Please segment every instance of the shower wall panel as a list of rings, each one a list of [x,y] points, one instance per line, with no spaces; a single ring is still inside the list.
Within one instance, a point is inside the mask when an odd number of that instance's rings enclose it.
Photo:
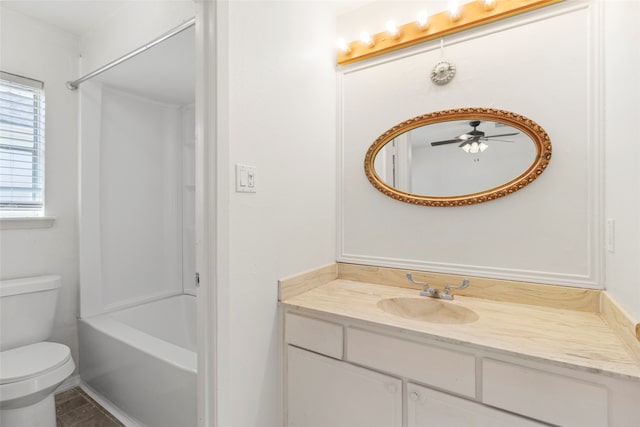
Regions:
[[[100,176],[102,296],[104,310],[153,298],[182,292],[182,139],[182,114],[180,108],[156,102],[105,87],[103,91],[100,140]]]

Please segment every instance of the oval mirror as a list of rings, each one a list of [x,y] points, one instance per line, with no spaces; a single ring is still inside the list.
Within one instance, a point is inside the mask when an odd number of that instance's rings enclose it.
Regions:
[[[545,130],[532,120],[518,114],[502,110],[483,108],[465,108],[436,112],[416,117],[394,126],[379,137],[368,150],[365,159],[365,173],[370,182],[379,190],[388,196],[404,202],[430,206],[457,206],[485,202],[513,193],[535,180],[546,169],[551,157],[551,142]]]

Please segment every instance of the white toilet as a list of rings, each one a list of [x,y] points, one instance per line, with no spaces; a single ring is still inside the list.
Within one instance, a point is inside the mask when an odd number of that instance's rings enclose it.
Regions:
[[[76,369],[68,347],[62,344],[44,341],[50,337],[52,331],[58,292],[61,282],[60,276],[51,275],[0,281],[0,426],[5,427],[56,427],[55,405],[53,392]]]

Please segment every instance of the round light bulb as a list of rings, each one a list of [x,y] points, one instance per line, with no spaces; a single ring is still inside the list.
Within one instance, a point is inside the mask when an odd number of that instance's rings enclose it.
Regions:
[[[448,13],[451,20],[454,21],[458,20],[461,16],[460,6],[458,0],[450,0],[448,4]]]
[[[418,27],[422,30],[426,30],[428,28],[429,24],[429,16],[427,11],[425,10],[420,10],[417,15],[417,23]]]
[[[496,5],[496,0],[482,0],[482,2],[484,10],[488,11],[494,9]]]
[[[371,37],[369,33],[365,31],[360,34],[360,41],[364,44],[370,47],[374,45],[373,39]]]
[[[350,53],[350,49],[344,38],[340,38],[336,41],[336,45],[339,51],[346,53]]]
[[[399,36],[399,31],[395,21],[391,20],[390,20],[386,22],[385,27],[387,31],[392,38],[398,38]]]

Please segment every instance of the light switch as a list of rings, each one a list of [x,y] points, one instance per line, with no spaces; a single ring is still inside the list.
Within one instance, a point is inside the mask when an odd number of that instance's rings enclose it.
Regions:
[[[252,193],[256,192],[255,171],[255,166],[246,165],[242,164],[236,164],[236,192],[247,192]]]
[[[255,171],[253,169],[249,169],[248,171],[247,169],[248,181],[247,185],[249,188],[253,188],[255,187],[255,183],[254,178],[255,180],[255,174],[254,176]]]

